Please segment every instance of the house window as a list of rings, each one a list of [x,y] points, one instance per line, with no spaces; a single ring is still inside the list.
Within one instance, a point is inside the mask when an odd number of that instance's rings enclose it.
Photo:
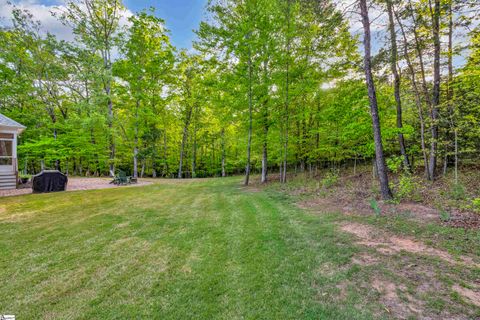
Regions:
[[[13,140],[14,138],[14,134],[10,133],[0,133],[0,139],[6,139]]]
[[[11,140],[4,140],[0,139],[0,165],[12,165],[13,157],[13,141]]]

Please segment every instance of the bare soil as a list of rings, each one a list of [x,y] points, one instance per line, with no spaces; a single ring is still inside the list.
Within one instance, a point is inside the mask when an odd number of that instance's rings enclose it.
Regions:
[[[474,291],[470,289],[462,287],[458,285],[454,285],[453,288],[459,294],[470,302],[478,307],[480,307],[480,290]]]
[[[376,199],[382,215],[405,215],[420,222],[432,222],[453,227],[480,229],[480,214],[468,209],[469,200],[453,200],[449,194],[451,189],[451,181],[444,177],[434,183],[422,184],[415,191],[415,199],[407,197],[396,203],[381,201],[378,197],[376,181],[372,180],[372,174],[368,172],[361,172],[354,175],[346,175],[340,176],[335,184],[328,188],[321,186],[321,176],[317,177],[317,185],[301,186],[289,191],[290,195],[301,196],[308,196],[304,200],[299,202],[299,206],[303,208],[321,208],[326,211],[340,212],[348,215],[352,214],[369,215],[374,214],[370,203],[371,199]],[[471,173],[463,178],[466,191],[466,196],[471,198],[480,197],[480,176],[475,172]],[[442,220],[441,215],[442,211],[448,213],[448,219]],[[392,176],[390,180],[395,183],[396,177]]]
[[[352,257],[352,263],[368,267],[374,270],[370,282],[362,283],[363,278],[358,285],[375,290],[384,309],[396,319],[408,319],[412,318],[421,319],[472,319],[470,315],[459,316],[457,310],[454,314],[447,308],[442,308],[441,314],[433,312],[425,300],[437,293],[445,293],[444,298],[450,305],[455,305],[448,293],[453,291],[460,295],[467,304],[480,307],[480,284],[473,282],[468,282],[468,288],[456,284],[452,286],[439,279],[445,276],[455,280],[456,276],[450,273],[451,268],[455,266],[468,272],[480,267],[472,258],[463,256],[456,258],[444,251],[430,247],[416,240],[391,234],[373,227],[357,223],[346,222],[340,225],[340,230],[351,234],[358,238],[357,243],[368,251],[362,251]],[[417,261],[415,256],[427,256],[437,258],[444,262],[437,265],[430,265]],[[395,273],[394,280],[386,278],[384,273],[378,270],[385,268]],[[466,280],[456,278],[457,282],[463,282]],[[403,251],[412,255],[402,255]],[[369,252],[368,249],[374,249],[374,252]]]
[[[359,244],[374,248],[380,253],[388,255],[404,251],[415,254],[426,255],[439,258],[449,263],[454,264],[463,263],[470,267],[480,268],[480,264],[476,264],[471,257],[460,256],[458,260],[453,257],[447,252],[437,249],[429,247],[419,241],[408,238],[395,235],[391,235],[369,226],[357,223],[344,223],[340,228],[341,230],[352,234],[356,236],[360,239]]]

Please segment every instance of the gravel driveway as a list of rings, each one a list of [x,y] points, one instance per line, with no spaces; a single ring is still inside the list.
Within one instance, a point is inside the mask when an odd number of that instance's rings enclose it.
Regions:
[[[124,186],[118,186],[108,183],[113,179],[109,178],[83,178],[69,177],[67,188],[67,191],[84,190],[98,189],[113,188],[126,187]],[[4,190],[0,190],[0,197],[20,195],[27,194],[32,194],[32,188],[26,188],[24,189]],[[139,186],[151,184],[151,182],[139,179],[138,183],[129,186]]]

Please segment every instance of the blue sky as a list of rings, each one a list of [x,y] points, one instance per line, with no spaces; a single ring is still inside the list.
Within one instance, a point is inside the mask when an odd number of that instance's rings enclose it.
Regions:
[[[197,29],[202,18],[207,1],[208,0],[124,0],[124,3],[127,8],[133,12],[137,12],[152,6],[156,8],[157,15],[165,20],[168,29],[170,29],[172,42],[176,47],[189,49],[191,47],[191,43],[195,36],[192,30]]]
[[[128,10],[134,13],[152,7],[156,7],[156,15],[166,21],[166,25],[170,32],[172,44],[179,48],[190,49],[195,36],[193,29],[197,29],[205,11],[205,7],[208,0],[122,0]],[[54,10],[55,6],[63,6],[66,0],[10,0],[16,5],[22,8],[27,9],[33,14],[36,19],[41,21],[43,28],[54,34],[62,40],[73,40],[73,36],[70,29],[62,25],[58,20],[51,16],[50,10]],[[8,0],[0,0],[0,24],[9,24],[11,17],[11,7],[7,3]]]
[[[156,14],[166,21],[166,25],[170,32],[172,44],[178,48],[191,49],[192,41],[196,38],[193,30],[198,28],[200,21],[204,18],[206,5],[208,0],[123,0],[126,7],[129,11],[134,13],[152,7],[156,7]],[[64,25],[51,15],[51,11],[56,9],[54,7],[64,5],[66,0],[9,0],[16,5],[31,12],[37,20],[41,22],[44,30],[52,33],[62,40],[73,41],[74,37],[70,28]],[[373,38],[373,48],[376,53],[385,40],[384,36],[386,21],[376,21],[372,26],[372,32],[381,36]],[[11,25],[11,6],[7,4],[8,0],[0,0],[0,25]],[[355,33],[361,32],[361,25],[357,15],[353,15],[351,21],[351,31]],[[465,52],[460,56],[454,57],[454,63],[457,67],[462,66],[465,62]],[[461,44],[467,41],[468,37],[460,35],[455,38],[456,44]],[[370,16],[375,17],[379,16],[382,12],[373,10]],[[354,0],[343,0],[338,3],[349,3]]]

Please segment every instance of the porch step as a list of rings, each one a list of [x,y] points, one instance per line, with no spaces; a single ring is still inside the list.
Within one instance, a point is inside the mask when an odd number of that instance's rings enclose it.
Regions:
[[[0,181],[14,180],[14,181],[16,180],[16,176],[14,175],[3,175],[5,176],[0,175]]]
[[[16,184],[12,184],[14,185],[0,185],[0,190],[9,190],[16,189]]]
[[[0,190],[13,189],[15,189],[17,184],[16,181],[16,175],[9,173],[0,173]]]

